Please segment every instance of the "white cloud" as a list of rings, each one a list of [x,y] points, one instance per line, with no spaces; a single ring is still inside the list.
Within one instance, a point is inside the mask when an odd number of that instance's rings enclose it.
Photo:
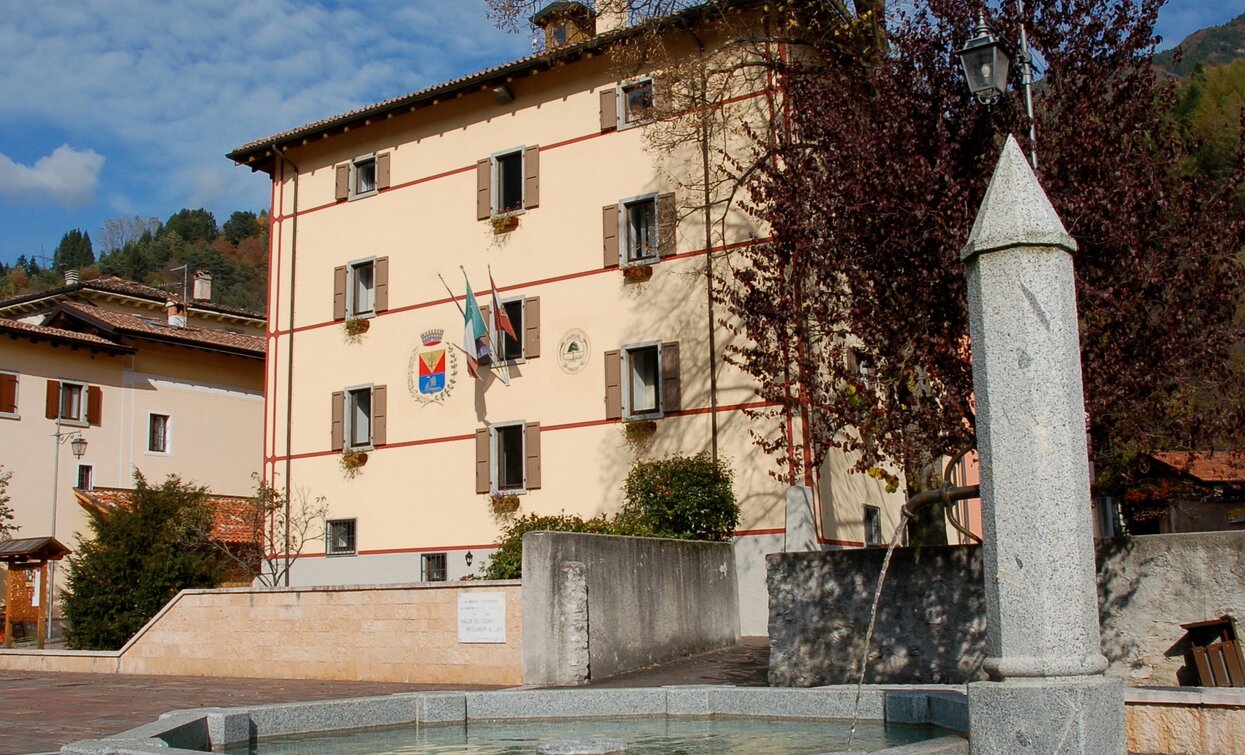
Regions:
[[[49,198],[60,205],[71,206],[85,204],[93,201],[100,174],[105,158],[90,149],[77,150],[67,145],[61,145],[49,155],[41,158],[31,166],[21,164],[0,153],[0,194],[21,199],[38,199]]]

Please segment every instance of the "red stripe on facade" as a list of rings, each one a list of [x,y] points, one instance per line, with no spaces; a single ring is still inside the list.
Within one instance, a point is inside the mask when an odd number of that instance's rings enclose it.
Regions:
[[[618,268],[594,268],[589,270],[498,287],[498,292],[506,292],[543,286],[580,278],[603,274],[618,273]],[[395,307],[375,315],[373,319],[391,316],[403,313],[451,303],[463,300],[464,296],[456,296],[452,298],[446,297],[401,307]],[[763,237],[714,247],[711,251],[716,254],[770,241],[773,237]],[[293,332],[298,333],[340,325],[339,321],[334,320],[297,327]],[[690,258],[705,255],[704,250],[697,250],[669,256],[662,260],[670,260]],[[290,331],[272,331],[272,336],[288,335]]]

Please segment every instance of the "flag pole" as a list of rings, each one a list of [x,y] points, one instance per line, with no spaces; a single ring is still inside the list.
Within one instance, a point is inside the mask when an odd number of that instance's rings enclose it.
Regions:
[[[455,295],[445,281],[442,275],[438,272],[437,274],[450,296],[452,302],[456,305],[462,315],[465,320],[466,314],[462,306],[458,301]]]

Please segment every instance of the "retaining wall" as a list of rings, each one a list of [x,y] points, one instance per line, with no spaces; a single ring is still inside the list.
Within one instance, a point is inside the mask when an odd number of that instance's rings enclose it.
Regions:
[[[102,652],[14,650],[0,651],[0,670],[84,671],[224,677],[336,679],[438,684],[518,685],[521,681],[523,609],[519,582],[499,582],[299,588],[251,588],[182,591],[118,652]],[[505,642],[489,644],[459,644],[458,603],[460,594],[502,593],[505,607]]]
[[[739,601],[732,544],[724,543],[533,531],[523,536],[523,587],[524,615],[523,680],[525,684],[580,684],[684,655],[737,644],[739,637]]]
[[[1176,685],[1185,663],[1181,624],[1230,614],[1245,621],[1245,531],[1144,536],[1101,541],[1097,545],[1099,604],[1103,652],[1111,663],[1107,673],[1133,684]],[[896,549],[884,588],[870,656],[868,683],[957,683],[987,678],[980,666],[986,655],[986,625],[981,558],[977,546]],[[774,554],[767,557],[770,604],[770,683],[779,686],[810,686],[854,682],[884,550],[866,549],[817,553]]]

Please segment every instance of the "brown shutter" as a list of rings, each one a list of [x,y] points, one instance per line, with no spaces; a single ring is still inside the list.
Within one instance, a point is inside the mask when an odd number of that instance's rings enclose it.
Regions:
[[[331,450],[336,451],[342,450],[344,443],[344,392],[339,391],[332,394],[331,418]]]
[[[345,266],[339,266],[334,268],[333,291],[333,320],[343,320],[346,316],[346,300],[347,278],[347,270]]]
[[[375,297],[374,312],[380,312],[389,309],[388,291],[389,261],[389,257],[382,257],[375,260],[374,273]]]
[[[391,184],[391,174],[390,163],[391,153],[384,153],[376,156],[376,186],[378,190],[388,189]]]
[[[540,146],[527,147],[524,156],[525,183],[524,188],[524,209],[531,209],[539,206],[540,196],[540,182],[539,178],[540,166]]]
[[[617,267],[620,261],[619,240],[619,211],[618,204],[603,206],[603,264],[605,268]]]
[[[605,362],[605,393],[606,419],[619,419],[622,415],[621,355],[620,351],[607,351],[604,356]]]
[[[539,423],[527,423],[525,429],[525,478],[524,485],[527,490],[539,489],[541,485],[541,464],[540,427]]]
[[[59,381],[53,380],[47,380],[46,408],[45,416],[49,419],[55,419],[59,416],[60,394],[60,385]]]
[[[653,117],[660,119],[674,115],[676,108],[672,91],[673,76],[667,72],[652,75],[653,89]]]
[[[475,455],[476,493],[490,493],[490,433],[488,427],[475,431]]]
[[[87,420],[89,425],[98,426],[101,424],[102,414],[102,389],[98,386],[93,385],[88,387],[87,392]]]
[[[600,91],[600,129],[604,131],[616,129],[618,124],[617,109],[617,90],[614,86]]]
[[[477,220],[483,220],[489,219],[492,213],[491,184],[491,157],[477,161],[476,175],[477,179]]]
[[[347,199],[349,195],[350,169],[350,164],[336,166],[335,187],[335,199],[339,201]]]
[[[381,385],[372,387],[372,446],[384,446],[387,442],[387,386]]]
[[[674,193],[665,193],[658,196],[657,201],[659,257],[666,257],[674,255],[677,251],[677,210]]]
[[[665,413],[681,411],[681,382],[679,358],[679,342],[666,342],[661,345],[660,362],[662,374],[661,399],[661,410]]]
[[[523,323],[523,355],[527,358],[535,358],[540,356],[541,343],[540,338],[540,297],[525,298],[524,304]]]
[[[17,409],[16,399],[17,383],[17,376],[12,374],[0,374],[0,413],[16,413]]]

